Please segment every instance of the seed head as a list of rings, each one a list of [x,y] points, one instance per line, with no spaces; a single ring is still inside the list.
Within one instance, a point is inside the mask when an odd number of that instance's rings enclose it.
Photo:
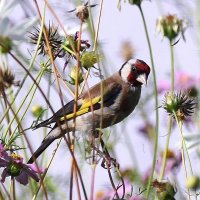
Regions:
[[[0,91],[3,90],[7,89],[8,88],[12,86],[10,85],[15,85],[15,86],[19,84],[19,82],[15,82],[14,80],[15,78],[11,71],[8,68],[4,69],[0,67]]]
[[[60,48],[62,43],[62,39],[60,37],[58,33],[58,29],[53,27],[53,24],[51,27],[50,23],[48,29],[46,29],[48,41],[51,48],[51,50],[54,56],[56,55],[59,56]],[[49,51],[45,38],[44,33],[42,33],[42,36],[40,41],[38,51],[39,49],[39,54],[42,54],[44,56],[49,54],[48,50]],[[36,32],[30,33],[29,38],[31,39],[31,43],[36,44],[38,40],[40,31],[39,28],[35,28]]]
[[[175,111],[177,118],[182,121],[183,120],[188,116],[191,116],[194,111],[194,110],[196,107],[196,103],[194,99],[192,98],[190,98],[189,94],[186,92],[180,92],[176,94],[171,94],[171,92],[167,92],[165,95],[163,102],[163,107],[167,112],[168,114],[173,116]]]
[[[74,10],[77,17],[78,19],[79,17],[80,21],[85,22],[86,19],[88,19],[89,15],[88,7],[94,7],[98,4],[88,5],[88,2],[85,3],[85,4],[77,6],[76,8],[70,11],[67,12],[74,12]]]

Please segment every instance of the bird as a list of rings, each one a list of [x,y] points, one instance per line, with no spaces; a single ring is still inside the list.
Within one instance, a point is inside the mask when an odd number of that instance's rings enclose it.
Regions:
[[[42,127],[46,127],[53,123],[55,124],[53,127],[44,139],[39,147],[33,154],[27,163],[33,163],[52,142],[57,139],[62,137],[67,133],[75,130],[90,135],[94,134],[99,128],[103,129],[119,123],[132,113],[139,101],[141,94],[141,89],[142,85],[146,85],[148,77],[150,73],[150,68],[143,60],[131,58],[122,65],[120,69],[108,78],[103,80],[84,92],[78,98],[76,102],[77,104],[77,109],[75,114],[74,109],[75,100],[71,100],[48,119],[36,125],[34,128],[35,129]],[[74,126],[74,118],[76,118],[75,122],[76,124]]]

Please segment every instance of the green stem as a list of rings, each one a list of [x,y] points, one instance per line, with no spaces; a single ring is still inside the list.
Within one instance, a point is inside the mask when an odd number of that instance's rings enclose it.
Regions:
[[[175,118],[176,122],[177,123],[180,136],[181,140],[181,148],[182,158],[182,162],[184,170],[185,175],[185,179],[186,181],[188,176],[187,171],[185,157],[184,152],[186,151],[187,153],[187,148],[185,142],[182,131],[182,123],[178,118],[175,111],[173,111],[173,114]],[[190,192],[189,188],[187,188],[188,200],[190,200]],[[190,164],[190,161],[189,157],[188,158],[189,160],[188,160]],[[186,154],[188,155],[188,153]]]
[[[156,157],[158,145],[158,135],[159,121],[158,104],[157,84],[156,78],[156,74],[154,64],[152,49],[149,37],[146,23],[143,11],[141,7],[141,5],[138,6],[138,7],[140,11],[142,18],[145,31],[146,37],[147,40],[150,57],[152,69],[154,85],[154,89],[155,105],[155,115],[156,119],[155,130],[155,135],[154,148],[154,152],[152,165],[152,169],[151,174],[148,181],[147,190],[146,194],[147,200],[149,197],[151,184],[153,177],[155,166],[156,161]]]
[[[166,141],[165,145],[165,149],[164,154],[162,160],[162,164],[160,174],[159,180],[161,181],[164,175],[165,168],[167,156],[168,147],[169,145],[170,135],[172,123],[172,119],[170,116],[168,119],[168,129]],[[170,50],[170,69],[171,85],[171,94],[175,93],[174,92],[174,53],[173,48],[172,41],[169,42]]]
[[[171,76],[171,88],[170,88],[171,90],[171,94],[175,93],[174,92],[174,51],[173,47],[172,42],[171,40],[169,46],[170,44],[170,60],[171,64],[170,62],[171,66],[171,71],[170,76],[171,74],[170,78]]]
[[[16,110],[16,115],[18,114],[26,100],[29,96],[29,95],[33,88],[35,84],[33,83],[28,92],[22,101],[22,102],[17,111]],[[8,132],[9,128],[12,124],[15,118],[14,115],[11,121],[10,119],[10,123],[8,125],[3,137],[5,139]],[[40,71],[36,79],[36,80],[40,78],[41,78],[42,75],[44,71],[44,69],[41,71]],[[14,130],[12,134],[10,137],[12,137],[15,132]],[[21,121],[23,117],[19,120]],[[32,97],[31,100],[33,97],[32,95]],[[37,90],[37,87],[36,88]],[[24,117],[24,114],[23,115]]]
[[[171,116],[169,116],[168,120],[168,124],[167,128],[168,126],[167,136],[166,140],[164,153],[162,159],[162,163],[160,172],[159,181],[162,181],[164,175],[166,162],[168,149],[169,145],[170,136],[172,124],[172,120]]]

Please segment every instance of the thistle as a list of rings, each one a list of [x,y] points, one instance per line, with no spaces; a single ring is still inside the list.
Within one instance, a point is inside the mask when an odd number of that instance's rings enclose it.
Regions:
[[[13,85],[17,86],[19,85],[19,81],[14,81],[15,77],[10,70],[11,69],[5,68],[7,69],[4,69],[0,67],[0,91],[2,91],[12,86]]]
[[[172,94],[169,92],[167,92],[163,101],[163,106],[162,106],[166,111],[168,114],[174,116],[174,112],[176,114],[177,118],[181,121],[185,119],[185,117],[190,116],[191,116],[194,111],[194,110],[196,107],[196,103],[194,99],[192,98],[190,98],[189,94],[185,92],[180,92],[176,94]]]
[[[47,30],[46,29],[48,42],[54,57],[56,56],[61,57],[60,55],[62,40],[59,35],[58,33],[58,29],[56,28],[55,28],[49,24],[49,26]],[[42,56],[49,55],[49,51],[44,34],[43,32],[42,35],[39,45],[39,49],[38,47],[39,54],[40,54],[44,55]],[[31,43],[36,44],[39,38],[39,34],[40,32],[39,28],[35,28],[36,32],[30,32],[29,38],[31,39]]]

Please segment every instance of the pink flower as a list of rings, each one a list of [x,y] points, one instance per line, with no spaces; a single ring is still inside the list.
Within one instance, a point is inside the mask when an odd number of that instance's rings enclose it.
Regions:
[[[13,178],[21,184],[26,185],[28,184],[28,177],[30,177],[34,179],[34,180],[38,182],[39,180],[37,173],[43,173],[43,170],[39,169],[33,164],[24,164],[23,162],[23,158],[13,153],[10,155],[8,155],[4,148],[2,144],[0,144],[0,168],[3,167],[4,169],[1,176],[1,182],[3,182],[4,184],[6,177],[12,176],[11,177]]]
[[[172,151],[168,150],[167,155],[166,161],[165,170],[164,174],[166,175],[170,172],[174,173],[181,164],[182,160],[181,152],[179,151],[175,153]],[[162,163],[162,158],[163,156],[161,155],[158,160],[156,166],[156,171],[159,172],[160,172],[160,170]]]
[[[195,78],[194,78],[186,73],[184,72],[176,72],[175,77],[176,82],[175,85],[177,90],[184,90],[189,89],[195,86],[196,85],[196,81]]]
[[[170,88],[170,82],[165,80],[160,80],[159,82],[158,80],[157,90],[158,94],[160,94],[169,90]]]

